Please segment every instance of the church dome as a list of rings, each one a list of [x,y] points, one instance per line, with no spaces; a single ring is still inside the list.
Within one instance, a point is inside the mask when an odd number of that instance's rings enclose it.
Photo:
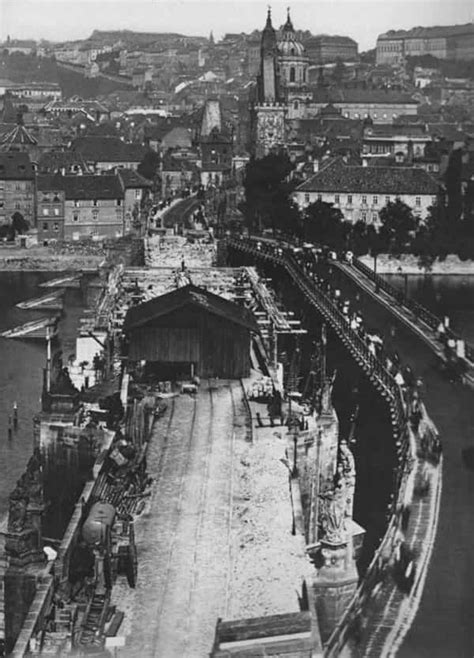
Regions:
[[[289,10],[288,11],[287,20],[282,29],[282,33],[281,38],[278,42],[277,46],[279,54],[284,57],[305,57],[305,50],[303,44],[298,40],[290,17]]]

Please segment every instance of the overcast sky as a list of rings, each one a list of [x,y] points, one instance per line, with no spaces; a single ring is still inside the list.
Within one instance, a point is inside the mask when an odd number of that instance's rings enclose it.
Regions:
[[[140,31],[175,32],[205,36],[212,30],[217,39],[227,32],[250,32],[254,29],[261,29],[265,22],[267,2],[253,1],[216,0],[212,2],[193,0],[0,0],[0,38],[42,38],[57,41],[86,38],[95,29],[130,29]],[[474,18],[474,6],[471,0],[315,0],[308,2],[298,0],[291,2],[271,2],[274,25],[278,26],[285,21],[286,5],[290,5],[294,26],[298,29],[309,29],[313,33],[344,34],[352,37],[359,43],[360,51],[374,47],[377,35],[390,29],[471,22]]]

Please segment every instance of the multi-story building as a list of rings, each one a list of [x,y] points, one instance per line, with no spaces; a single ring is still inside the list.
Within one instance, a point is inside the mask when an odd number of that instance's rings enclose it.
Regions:
[[[305,40],[304,44],[310,64],[318,64],[334,62],[340,60],[344,62],[353,62],[358,60],[358,43],[351,38],[346,36],[328,35],[318,35]]]
[[[27,105],[28,101],[37,99],[60,100],[62,96],[61,86],[57,83],[51,82],[29,82],[27,83],[16,83],[9,87],[9,93],[14,97],[23,100]]]
[[[425,156],[425,148],[433,139],[427,130],[424,124],[401,125],[381,124],[380,125],[365,126],[363,140],[363,153],[364,157],[375,157],[400,155],[405,159],[411,159]]]
[[[12,215],[19,211],[32,228],[36,225],[35,198],[35,171],[28,154],[24,152],[9,151],[0,153],[0,224],[6,224],[10,223]]]
[[[119,237],[124,234],[124,215],[125,197],[123,185],[118,175],[108,175],[72,175],[63,177],[63,187],[65,194],[64,239],[69,240],[78,240],[82,238]]]
[[[132,169],[119,169],[118,174],[121,180],[124,190],[124,234],[131,233],[134,217],[139,215],[143,202],[150,193],[152,183]]]
[[[353,222],[361,221],[378,225],[380,211],[388,202],[401,201],[410,207],[415,215],[421,219],[426,217],[429,207],[435,203],[438,192],[438,184],[434,178],[421,168],[403,167],[373,167],[349,165],[338,159],[330,162],[297,188],[294,193],[294,197],[301,209],[318,200],[332,204],[341,210],[346,220]]]
[[[418,27],[408,30],[392,30],[379,36],[377,40],[376,64],[400,64],[405,57],[414,56],[431,55],[440,59],[474,60],[474,23],[469,23],[462,25],[427,27],[429,28]]]
[[[63,177],[60,175],[46,175],[37,175],[37,194],[38,242],[41,244],[47,244],[52,240],[63,241],[64,237],[65,197],[65,193],[63,187]]]

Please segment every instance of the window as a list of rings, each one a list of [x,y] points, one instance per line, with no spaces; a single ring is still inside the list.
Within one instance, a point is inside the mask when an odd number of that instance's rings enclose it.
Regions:
[[[73,221],[76,222],[79,220],[79,216],[76,212],[73,216]]]
[[[390,196],[385,196],[385,202],[386,204],[390,203]]]
[[[317,195],[317,200],[320,201],[322,201],[322,195],[320,194]]]
[[[290,77],[289,81],[291,82],[295,82],[295,69],[294,67],[290,67]]]
[[[117,206],[121,206],[122,204],[122,199],[117,199],[116,204]]]
[[[60,203],[60,199],[58,195],[56,193],[53,199],[53,203]]]
[[[352,197],[352,195],[348,195],[347,200],[348,204],[351,205],[353,200]]]
[[[20,210],[21,207],[19,202],[16,202],[15,204],[15,208],[16,210]]]
[[[93,220],[97,221],[98,217],[98,210],[94,209],[92,212],[92,216]]]
[[[378,196],[373,196],[372,202],[373,200],[373,205],[378,205]]]
[[[299,106],[299,105],[298,101],[294,101],[294,105],[293,106],[295,110],[298,110]]]
[[[141,197],[141,191],[140,189],[136,189],[135,192],[135,197],[136,199],[140,199]]]
[[[305,203],[310,203],[310,195],[309,193],[305,193],[304,197]]]
[[[421,206],[421,197],[416,197],[415,200],[415,204],[417,207]]]
[[[45,222],[43,224],[43,231],[48,231],[48,224],[49,223]]]
[[[364,195],[362,197],[362,204],[366,205],[367,203],[367,197],[368,196]]]
[[[378,219],[378,213],[372,213],[372,221],[375,223],[377,223]]]
[[[432,204],[436,204],[437,199],[436,196],[432,196]]]
[[[58,208],[54,208],[54,214],[55,216],[59,216],[59,210]]]
[[[79,207],[79,202],[78,200],[74,200],[74,207],[77,207],[75,208]]]
[[[56,221],[53,226],[54,231],[58,232],[59,230],[59,225]]]
[[[93,201],[93,205],[95,208],[98,204],[98,203],[97,199],[94,199]]]
[[[338,204],[340,203],[340,197],[339,195],[335,195],[335,203]]]
[[[47,208],[43,208],[43,214],[44,216],[48,216],[49,214],[49,209]]]
[[[366,222],[367,220],[367,214],[366,212],[362,212],[361,216],[362,220],[362,221]]]

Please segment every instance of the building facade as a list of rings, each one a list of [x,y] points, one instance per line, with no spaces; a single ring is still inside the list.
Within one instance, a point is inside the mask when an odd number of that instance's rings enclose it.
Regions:
[[[346,36],[319,35],[307,39],[304,44],[307,55],[311,64],[321,64],[335,62],[339,60],[343,62],[353,62],[358,60],[358,45],[356,41]]]
[[[344,216],[345,220],[353,222],[362,221],[368,224],[378,225],[380,211],[387,203],[399,200],[409,206],[417,218],[424,219],[430,207],[436,202],[438,191],[438,182],[423,169],[407,167],[372,167],[348,165],[337,159],[322,168],[294,191],[294,198],[301,209],[319,200],[331,204],[340,209]]]
[[[62,175],[37,175],[37,214],[38,242],[41,244],[48,244],[51,240],[60,241],[64,241],[65,193],[63,187]]]
[[[124,214],[125,198],[124,189],[119,176],[115,175],[97,175],[67,176],[63,177],[63,183],[65,196],[64,236],[65,240],[78,240],[82,238],[88,238],[97,239],[105,237],[111,238],[123,236],[124,230]]]
[[[35,171],[28,154],[24,152],[9,151],[0,153],[0,224],[9,224],[14,213],[19,211],[32,228],[36,226],[36,192]]]
[[[431,27],[427,28],[417,27],[407,31],[403,30],[396,31],[392,30],[379,36],[377,40],[376,55],[376,65],[386,64],[395,65],[401,63],[405,57],[431,55],[439,59],[474,60],[474,23],[462,25]]]

